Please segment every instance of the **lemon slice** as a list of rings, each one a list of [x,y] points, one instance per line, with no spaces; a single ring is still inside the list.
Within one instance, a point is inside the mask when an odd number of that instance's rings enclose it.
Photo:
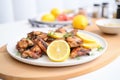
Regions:
[[[61,62],[66,60],[66,58],[67,60],[70,54],[70,48],[67,42],[63,40],[57,40],[53,41],[48,47],[47,50],[47,54],[50,60],[57,62]]]
[[[101,45],[99,43],[95,42],[93,43],[83,43],[82,45],[83,47],[91,49],[100,47]]]
[[[48,36],[51,36],[53,38],[57,38],[55,39],[62,38],[63,38],[64,34],[62,33],[60,33],[52,31],[48,33]]]
[[[93,43],[97,41],[92,37],[88,35],[83,33],[77,32],[77,34],[76,35],[80,38],[84,40],[82,41],[86,43],[93,42]]]

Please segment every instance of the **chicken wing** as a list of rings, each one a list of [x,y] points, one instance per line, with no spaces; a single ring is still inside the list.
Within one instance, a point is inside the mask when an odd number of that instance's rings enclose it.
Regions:
[[[35,38],[39,37],[46,41],[48,38],[47,34],[39,31],[31,31],[33,32],[28,33],[27,37],[32,40],[37,39]]]
[[[59,28],[54,32],[66,33],[68,31],[63,27],[61,27]]]
[[[66,40],[72,49],[74,47],[78,47],[83,43],[82,39],[79,38],[75,36],[70,36],[72,37],[67,37]]]
[[[35,45],[30,49],[26,50],[20,55],[24,58],[28,58],[29,57],[34,59],[38,58],[42,56],[42,52],[40,48],[36,45]]]
[[[23,52],[27,49],[33,46],[34,44],[31,40],[24,38],[23,38],[17,43],[16,47],[18,50],[18,51],[22,53]]]
[[[89,55],[89,51],[90,53],[91,49],[89,49],[81,47],[76,47],[78,48],[74,48],[71,52],[70,57],[72,58],[76,58],[74,57],[85,55]]]
[[[39,38],[38,38],[34,40],[34,43],[38,45],[44,52],[46,52],[48,45],[43,39]]]

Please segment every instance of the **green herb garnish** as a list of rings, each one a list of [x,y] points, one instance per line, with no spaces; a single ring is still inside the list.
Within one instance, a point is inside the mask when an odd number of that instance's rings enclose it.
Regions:
[[[95,53],[90,53],[90,56],[93,56],[94,54]]]
[[[79,60],[80,60],[80,56],[77,56],[76,59]]]
[[[104,48],[100,46],[100,47],[97,48],[97,51],[100,51],[104,49]]]
[[[65,38],[73,36],[72,35],[72,34],[68,32],[63,36]]]
[[[55,32],[52,31],[47,34],[48,36],[55,35]]]
[[[20,56],[20,53],[18,52],[15,54],[18,56]]]
[[[30,38],[28,37],[25,39],[30,40]]]

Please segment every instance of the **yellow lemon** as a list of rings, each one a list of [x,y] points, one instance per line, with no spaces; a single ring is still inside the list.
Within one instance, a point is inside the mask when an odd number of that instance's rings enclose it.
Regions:
[[[93,43],[97,41],[92,37],[86,34],[79,32],[78,31],[76,35],[83,40],[83,42],[87,43],[92,42]]]
[[[92,49],[93,48],[97,48],[101,46],[99,43],[95,42],[91,43],[83,43],[82,45],[83,47]]]
[[[53,8],[51,11],[51,15],[52,13],[55,17],[55,18],[62,12],[57,8]]]
[[[66,58],[67,60],[70,54],[70,48],[67,42],[63,40],[56,40],[51,43],[50,44],[47,49],[47,54],[50,60],[57,62],[61,62],[66,60]]]
[[[51,22],[55,21],[55,17],[51,14],[44,14],[41,19],[42,21]]]
[[[59,38],[63,38],[64,34],[62,33],[52,31],[48,33],[48,37],[49,35],[50,37],[58,39]]]
[[[78,15],[73,18],[73,23],[72,21],[73,28],[84,30],[88,24],[88,21],[86,17],[82,15]]]

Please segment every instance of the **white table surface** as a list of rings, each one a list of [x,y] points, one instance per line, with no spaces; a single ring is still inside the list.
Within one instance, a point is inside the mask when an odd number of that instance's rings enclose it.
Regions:
[[[120,57],[118,57],[118,58],[114,60],[114,61],[102,68],[93,72],[80,76],[73,78],[67,80],[120,80]],[[34,30],[39,30],[42,28],[34,28],[30,26],[27,22],[28,21],[20,21],[22,22],[18,22],[9,24],[0,24],[0,47],[4,45],[5,44],[6,44],[11,40],[15,38],[16,38],[21,35],[21,36],[24,35],[24,34]]]

